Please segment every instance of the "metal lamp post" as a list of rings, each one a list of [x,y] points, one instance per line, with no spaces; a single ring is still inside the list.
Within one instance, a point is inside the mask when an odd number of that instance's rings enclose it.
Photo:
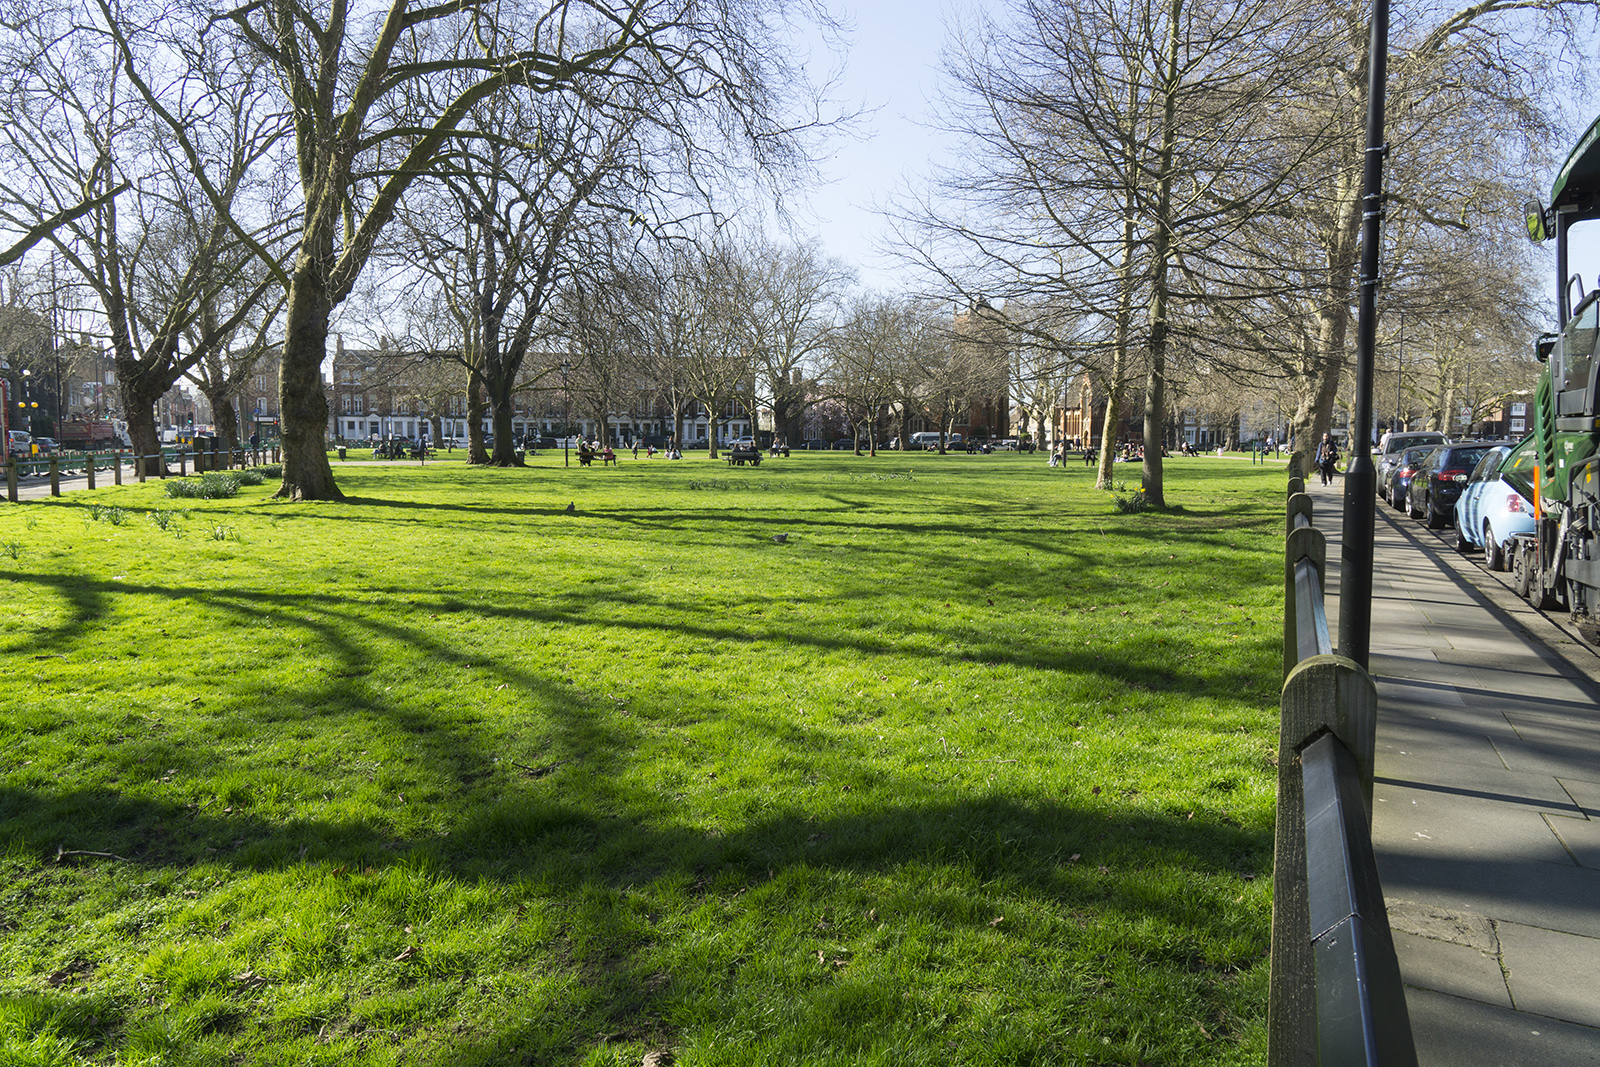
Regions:
[[[1345,477],[1345,502],[1342,527],[1339,653],[1367,669],[1369,661],[1372,598],[1376,476],[1371,454],[1373,358],[1375,345],[1376,295],[1380,282],[1380,248],[1383,208],[1384,117],[1389,13],[1388,0],[1374,0],[1368,59],[1368,103],[1362,201],[1363,207],[1357,327],[1355,401],[1350,428],[1352,453]]]
[[[564,405],[563,428],[563,440],[564,466],[570,467],[570,395],[568,389],[568,379],[571,367],[570,358],[563,358],[561,365],[563,377],[563,399]]]

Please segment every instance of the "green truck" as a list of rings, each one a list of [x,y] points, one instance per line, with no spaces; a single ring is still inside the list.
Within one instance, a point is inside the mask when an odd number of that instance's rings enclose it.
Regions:
[[[1600,121],[1598,117],[1578,142],[1554,182],[1548,206],[1530,201],[1526,213],[1529,236],[1536,241],[1555,240],[1558,331],[1537,341],[1537,357],[1546,364],[1535,395],[1533,432],[1506,458],[1501,475],[1535,504],[1535,532],[1510,539],[1505,547],[1516,591],[1539,608],[1567,610],[1586,640],[1600,645],[1600,351],[1600,286],[1585,293],[1580,277],[1568,271],[1573,226],[1600,218]],[[1595,236],[1583,233],[1586,246]]]

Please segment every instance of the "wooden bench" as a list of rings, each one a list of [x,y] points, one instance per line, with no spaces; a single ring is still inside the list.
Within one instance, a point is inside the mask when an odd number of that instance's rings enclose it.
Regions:
[[[762,458],[759,449],[732,449],[728,452],[727,461],[730,466],[737,465],[744,465],[748,463],[753,466],[759,466]]]

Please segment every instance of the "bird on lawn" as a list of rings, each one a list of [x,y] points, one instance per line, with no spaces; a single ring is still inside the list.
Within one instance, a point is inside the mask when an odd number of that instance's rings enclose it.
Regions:
[[[575,514],[575,502],[569,502],[569,503],[564,510],[565,514]]]

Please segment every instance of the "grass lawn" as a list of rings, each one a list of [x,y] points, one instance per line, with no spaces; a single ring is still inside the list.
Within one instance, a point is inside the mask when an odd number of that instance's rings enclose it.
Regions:
[[[168,499],[157,481],[0,509],[0,1064],[628,1064],[667,1049],[683,1064],[1228,1064],[1264,1062],[1281,600],[1282,469],[1211,457],[1168,461],[1168,513],[1118,514],[1081,465],[1050,471],[1041,456],[796,454],[749,470],[693,457],[563,470],[559,451],[522,470],[336,462],[347,504],[271,502],[271,483],[222,500]]]

